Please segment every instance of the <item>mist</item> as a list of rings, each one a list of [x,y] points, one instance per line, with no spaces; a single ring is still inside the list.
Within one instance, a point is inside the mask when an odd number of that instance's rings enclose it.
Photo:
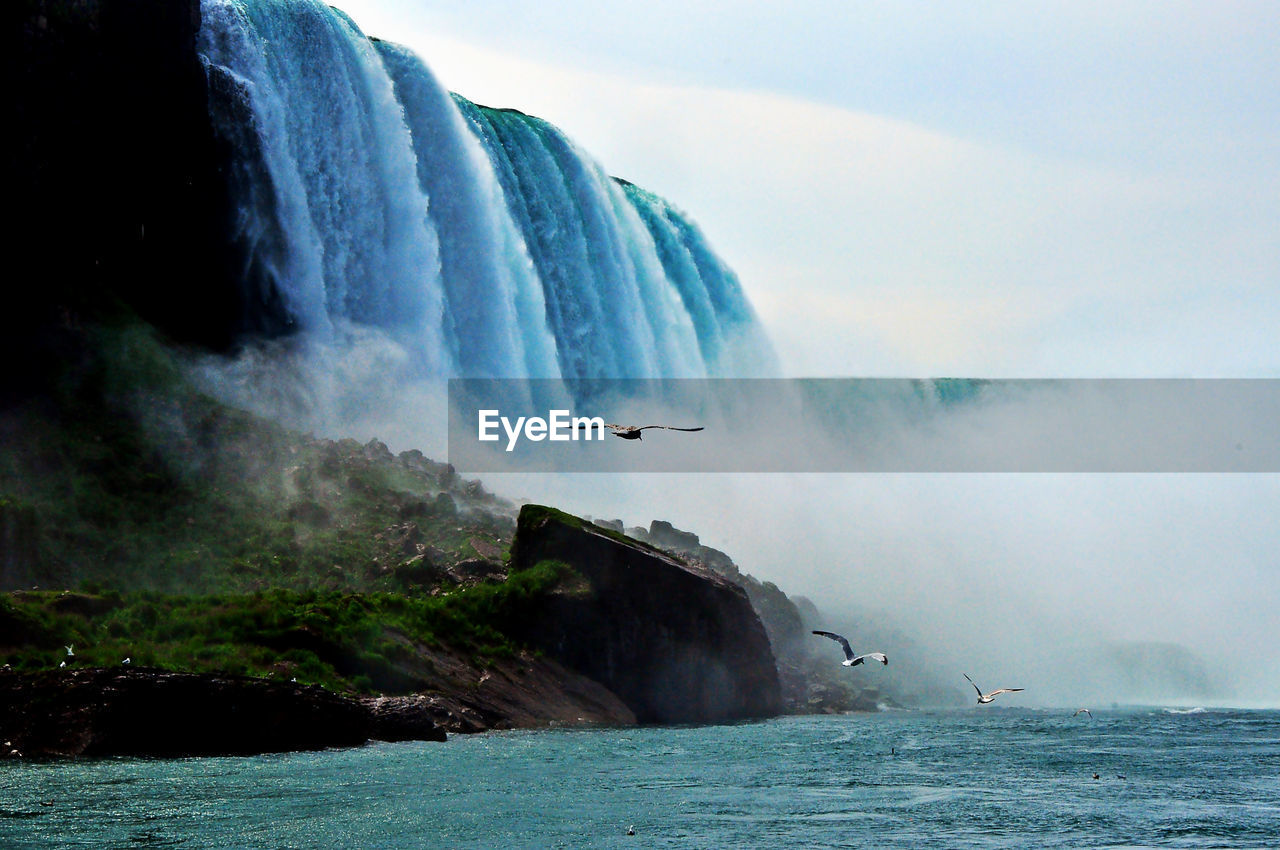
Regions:
[[[488,489],[514,501],[546,503],[577,514],[644,526],[663,518],[729,554],[744,572],[776,584],[791,597],[808,597],[832,623],[851,624],[855,646],[886,651],[893,660],[885,675],[927,671],[939,680],[926,685],[954,689],[956,703],[972,698],[964,672],[985,688],[1023,687],[1007,704],[1069,707],[1129,704],[1280,706],[1280,627],[1273,610],[1280,593],[1275,516],[1280,506],[1280,478],[1273,474],[1147,473],[557,473],[495,472],[478,475]],[[412,375],[394,342],[371,331],[321,346],[258,347],[232,360],[204,359],[196,369],[203,386],[230,402],[323,436],[383,440],[395,451],[418,449],[438,459],[445,458],[443,382]],[[961,434],[983,431],[1009,435],[1017,419],[1034,420],[1037,407],[997,405],[984,422],[970,408],[957,413]],[[665,440],[689,440],[702,455],[739,450],[718,434],[664,435]],[[822,447],[828,433],[782,433],[790,443]],[[657,451],[659,436],[639,444],[609,441],[609,451]],[[1049,408],[1040,418],[1052,421],[1061,409]],[[911,431],[906,420],[888,426]]]
[[[987,688],[1025,687],[1016,704],[1054,706],[1142,703],[1280,705],[1280,628],[1272,613],[1280,582],[1274,571],[1276,536],[1273,519],[1280,496],[1278,481],[1266,475],[916,474],[784,475],[489,476],[485,480],[500,492],[635,526],[661,518],[699,534],[705,544],[726,551],[746,573],[774,582],[791,596],[806,596],[834,620],[861,624],[855,647],[896,630],[908,636],[924,667],[953,671],[957,693],[968,690],[963,671]],[[1186,649],[1187,669],[1169,669],[1162,676],[1134,666],[1132,646],[1165,643]],[[898,647],[876,643],[893,658]]]
[[[832,418],[830,408],[810,417],[759,415],[765,439],[723,428],[688,438],[658,433],[653,437],[699,455],[697,469],[752,469],[752,452],[813,453],[796,469],[846,469],[831,451],[860,441],[896,454],[886,467],[950,469],[1014,469],[1026,472],[749,473],[594,475],[485,475],[498,492],[636,526],[663,518],[732,556],[742,570],[814,602],[833,627],[849,628],[858,651],[883,650],[896,660],[889,671],[933,677],[922,692],[954,687],[957,699],[972,699],[965,672],[986,688],[1025,687],[1012,704],[1043,706],[1142,704],[1280,705],[1280,629],[1271,610],[1280,590],[1274,517],[1280,498],[1280,480],[1274,474],[1054,472],[1059,469],[1224,469],[1245,455],[1261,460],[1273,453],[1271,383],[1140,382],[1126,383],[1069,382],[1027,392],[1017,384],[980,401],[949,406],[878,403],[862,422],[853,411]],[[613,445],[615,452],[642,450],[640,446]],[[768,457],[753,468],[775,469]]]
[[[222,401],[301,432],[332,438],[380,439],[398,451],[417,449],[429,456],[442,459],[447,455],[447,433],[435,424],[447,421],[447,381],[423,374],[408,348],[384,331],[348,324],[324,340],[313,334],[248,344],[233,356],[207,355],[189,361],[189,373],[196,385]]]

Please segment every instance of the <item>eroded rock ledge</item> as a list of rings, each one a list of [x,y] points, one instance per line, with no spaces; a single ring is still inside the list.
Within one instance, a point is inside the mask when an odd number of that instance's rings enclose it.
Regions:
[[[124,755],[149,756],[241,755],[361,745],[371,739],[396,740],[444,740],[445,734],[425,713],[393,702],[380,705],[336,694],[317,687],[245,677],[171,672],[147,668],[92,669],[0,674],[0,755],[15,758]]]

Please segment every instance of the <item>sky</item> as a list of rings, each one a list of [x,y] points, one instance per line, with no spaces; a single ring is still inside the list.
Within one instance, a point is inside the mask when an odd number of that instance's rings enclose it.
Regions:
[[[338,4],[366,33],[413,47],[448,88],[481,104],[516,108],[554,123],[612,173],[658,193],[690,215],[740,278],[777,349],[787,377],[1280,377],[1280,4],[1269,2],[922,2],[680,3],[346,0]],[[1025,685],[1027,703],[1070,703],[1077,695],[1116,696],[1097,648],[1123,640],[1174,641],[1199,655],[1234,703],[1280,705],[1280,625],[1272,612],[1280,595],[1280,477],[1267,475],[857,475],[601,477],[485,477],[492,490],[634,525],[666,518],[733,556],[744,570],[876,626],[893,625],[991,687]]]
[[[740,278],[769,329],[788,375],[1028,377],[1271,377],[1280,375],[1280,353],[1272,333],[1280,314],[1280,5],[1263,2],[986,3],[847,2],[763,3],[436,3],[419,0],[351,0],[342,6],[367,33],[414,47],[447,87],[481,104],[515,107],[553,122],[612,172],[659,193],[692,216]]]

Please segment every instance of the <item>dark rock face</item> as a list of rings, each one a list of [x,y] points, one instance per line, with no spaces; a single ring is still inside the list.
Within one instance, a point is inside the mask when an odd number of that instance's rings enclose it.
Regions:
[[[701,544],[698,534],[681,530],[668,521],[654,520],[648,531],[643,531],[642,539],[690,564],[716,573],[744,590],[766,631],[777,662],[785,711],[806,712],[812,710],[810,693],[811,677],[806,670],[811,652],[808,641],[811,637],[794,602],[772,582],[762,582],[742,572],[726,553]]]
[[[314,687],[242,677],[176,673],[142,668],[50,671],[36,674],[0,673],[0,757],[21,757],[137,755],[164,756],[248,754],[356,746],[371,738],[443,740],[444,734],[423,711],[414,712],[410,705],[394,713]]]
[[[389,697],[383,696],[364,700],[363,704],[369,711],[372,726],[371,737],[385,741],[425,740],[442,741],[446,739],[446,734],[432,719],[426,696]]]
[[[3,5],[6,75],[14,148],[4,171],[11,208],[21,212],[7,227],[10,289],[0,324],[0,350],[59,357],[82,320],[115,314],[123,304],[179,341],[220,348],[230,346],[240,332],[273,329],[244,326],[249,301],[271,300],[275,293],[239,292],[243,259],[228,248],[234,213],[227,173],[231,143],[213,130],[208,111],[210,91],[195,45],[201,21],[199,0],[13,0]],[[252,305],[270,317],[269,305]]]
[[[597,681],[570,670],[551,659],[524,652],[510,659],[493,659],[481,666],[462,656],[445,650],[426,650],[424,656],[422,694],[380,699],[393,706],[411,706],[451,733],[466,734],[498,729],[596,725],[625,726],[636,724],[636,715],[613,693]],[[392,733],[379,727],[381,737]]]
[[[7,499],[0,499],[0,587],[30,587],[31,566],[39,561],[39,521],[37,511],[29,505],[15,504]],[[0,443],[11,445],[6,439],[9,435],[0,430]]]
[[[584,581],[558,590],[544,610],[526,625],[524,638],[566,666],[600,682],[619,697],[642,723],[714,722],[775,715],[781,710],[778,674],[765,630],[742,589],[712,572],[691,567],[637,542],[546,507],[527,505],[521,511],[512,557],[512,571],[532,567],[545,559],[566,562]]]
[[[694,550],[701,544],[697,534],[676,529],[670,522],[661,520],[653,520],[650,527],[648,539],[653,545],[663,548],[685,549]]]

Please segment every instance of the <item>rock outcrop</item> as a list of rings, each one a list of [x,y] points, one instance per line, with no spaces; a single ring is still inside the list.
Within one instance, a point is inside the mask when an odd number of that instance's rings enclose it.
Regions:
[[[512,571],[531,568],[546,559],[567,564],[580,580],[568,581],[521,626],[523,639],[566,666],[601,683],[619,697],[642,723],[716,722],[774,715],[781,709],[778,673],[767,636],[743,589],[713,572],[685,564],[643,543],[547,507],[526,504],[521,512],[512,553]]]
[[[1,322],[0,348],[28,358],[50,347],[49,356],[61,356],[58,335],[88,315],[116,312],[120,302],[177,339],[222,349],[246,328],[247,305],[271,294],[242,292],[236,284],[240,260],[225,249],[235,211],[224,174],[227,155],[209,123],[206,78],[195,46],[202,18],[200,0],[17,0],[4,4],[9,99],[16,147],[6,170],[6,186],[14,207],[23,211],[9,227],[12,289]]]
[[[741,571],[726,553],[703,544],[697,534],[679,529],[668,521],[654,520],[648,529],[636,528],[634,536],[689,564],[714,572],[743,589],[765,628],[777,662],[784,710],[789,713],[835,713],[847,711],[876,711],[883,705],[897,705],[897,699],[881,690],[880,684],[853,684],[847,670],[834,662],[830,647],[821,639],[815,642],[810,629],[827,627],[811,602],[791,599],[772,582],[763,582]],[[802,606],[807,606],[811,622],[807,623]]]
[[[424,711],[408,706],[377,706],[311,686],[234,676],[180,673],[144,668],[92,669],[28,673],[0,672],[0,757],[105,756],[117,755],[174,756],[249,754],[357,746],[372,738],[388,740],[444,740],[445,734]]]
[[[490,659],[481,665],[460,653],[422,648],[418,673],[422,680],[418,693],[400,697],[377,698],[376,702],[396,712],[409,705],[449,732],[468,734],[496,729],[543,728],[550,726],[625,726],[637,723],[636,714],[605,686],[586,676],[569,670],[554,660],[523,651],[511,658]],[[391,728],[374,737],[390,741]]]

